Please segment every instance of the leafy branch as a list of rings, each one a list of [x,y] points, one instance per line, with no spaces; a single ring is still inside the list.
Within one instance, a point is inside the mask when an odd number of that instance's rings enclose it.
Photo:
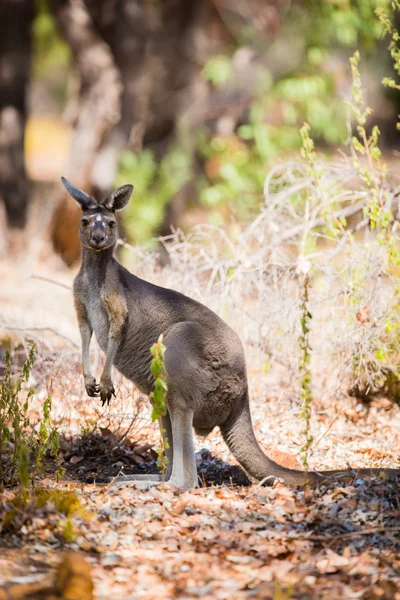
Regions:
[[[58,433],[51,422],[51,396],[46,397],[43,407],[43,415],[40,420],[38,433],[33,429],[29,415],[30,401],[34,393],[33,387],[29,387],[24,398],[24,386],[28,381],[36,360],[36,346],[31,344],[27,357],[18,376],[14,377],[10,351],[6,352],[5,361],[6,366],[3,380],[0,384],[0,453],[3,459],[0,466],[0,480],[3,485],[13,485],[17,479],[23,491],[28,489],[32,477],[41,472],[43,458],[49,453],[54,458],[58,457],[59,444]],[[31,453],[35,456],[33,469],[31,463]],[[3,460],[9,455],[9,461]]]
[[[165,471],[168,464],[168,459],[165,451],[169,449],[169,444],[165,430],[162,426],[162,421],[161,417],[167,415],[167,407],[166,398],[168,390],[167,381],[167,373],[165,367],[165,354],[166,348],[163,342],[163,335],[161,334],[156,343],[151,346],[150,351],[153,358],[151,364],[151,372],[154,378],[153,391],[150,393],[149,398],[153,406],[152,415],[152,422],[159,420],[160,430],[160,446],[157,450],[158,458],[157,463],[162,472],[162,477],[164,480]]]

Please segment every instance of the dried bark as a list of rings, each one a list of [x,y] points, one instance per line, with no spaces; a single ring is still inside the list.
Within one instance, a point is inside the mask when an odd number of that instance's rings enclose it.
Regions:
[[[24,166],[24,133],[26,118],[26,92],[30,72],[31,50],[31,27],[33,19],[33,3],[29,0],[3,0],[0,5],[0,197],[5,205],[8,226],[21,228],[25,225],[28,203],[29,189]]]
[[[78,186],[89,191],[92,186],[92,167],[103,138],[120,116],[120,100],[121,88],[120,77],[109,48],[97,34],[81,0],[55,0],[54,7],[57,20],[61,32],[72,50],[80,81],[79,100],[71,151],[65,175]],[[74,201],[64,192],[60,192],[51,228],[54,246],[61,254],[67,264],[73,263],[80,255],[79,241],[75,233],[78,228],[80,213]]]

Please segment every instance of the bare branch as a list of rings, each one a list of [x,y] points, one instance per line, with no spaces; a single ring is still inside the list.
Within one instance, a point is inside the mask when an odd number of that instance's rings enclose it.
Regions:
[[[46,331],[55,335],[62,338],[67,341],[76,348],[81,347],[76,342],[66,335],[51,327],[21,327],[13,326],[5,324],[2,324],[1,327],[7,330],[12,331],[26,332],[35,331],[40,331],[44,332]]]
[[[68,285],[58,281],[54,280],[51,278],[36,274],[31,274],[27,277],[30,279],[35,279],[47,282],[56,285],[65,289],[71,291],[72,287]]]

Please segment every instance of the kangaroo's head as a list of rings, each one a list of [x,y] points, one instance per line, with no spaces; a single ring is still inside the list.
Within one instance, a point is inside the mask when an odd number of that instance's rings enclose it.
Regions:
[[[79,236],[82,244],[86,247],[98,252],[107,248],[114,246],[117,240],[117,234],[115,216],[115,211],[123,209],[130,199],[133,189],[133,185],[124,185],[113,192],[104,200],[98,202],[92,197],[70,183],[63,176],[61,180],[68,193],[74,198],[79,205],[82,211],[82,215]]]

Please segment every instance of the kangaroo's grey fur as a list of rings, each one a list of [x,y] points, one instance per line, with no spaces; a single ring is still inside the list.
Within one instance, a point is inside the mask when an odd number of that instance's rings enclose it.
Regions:
[[[230,450],[247,472],[257,480],[282,478],[286,484],[294,486],[307,482],[315,485],[333,476],[353,477],[353,473],[344,471],[310,472],[306,473],[282,467],[271,460],[262,452],[256,440],[251,421],[245,360],[242,345],[236,333],[210,309],[178,292],[156,286],[133,275],[115,260],[113,253],[117,239],[114,212],[125,207],[134,188],[129,184],[118,189],[100,203],[62,178],[63,184],[82,209],[82,222],[79,234],[83,251],[81,268],[74,282],[74,299],[82,340],[83,370],[86,389],[90,397],[100,395],[102,402],[109,402],[114,390],[111,375],[112,364],[146,394],[151,393],[153,382],[150,367],[151,360],[150,347],[163,334],[166,347],[165,361],[168,387],[167,403],[168,413],[162,420],[170,446],[167,453],[169,461],[166,479],[171,486],[190,488],[197,486],[197,477],[192,428],[200,435],[206,435],[218,425]],[[99,384],[91,373],[89,361],[89,346],[93,330],[106,357]],[[400,469],[360,469],[357,475],[400,475]],[[117,479],[124,481],[140,478],[134,475]]]

